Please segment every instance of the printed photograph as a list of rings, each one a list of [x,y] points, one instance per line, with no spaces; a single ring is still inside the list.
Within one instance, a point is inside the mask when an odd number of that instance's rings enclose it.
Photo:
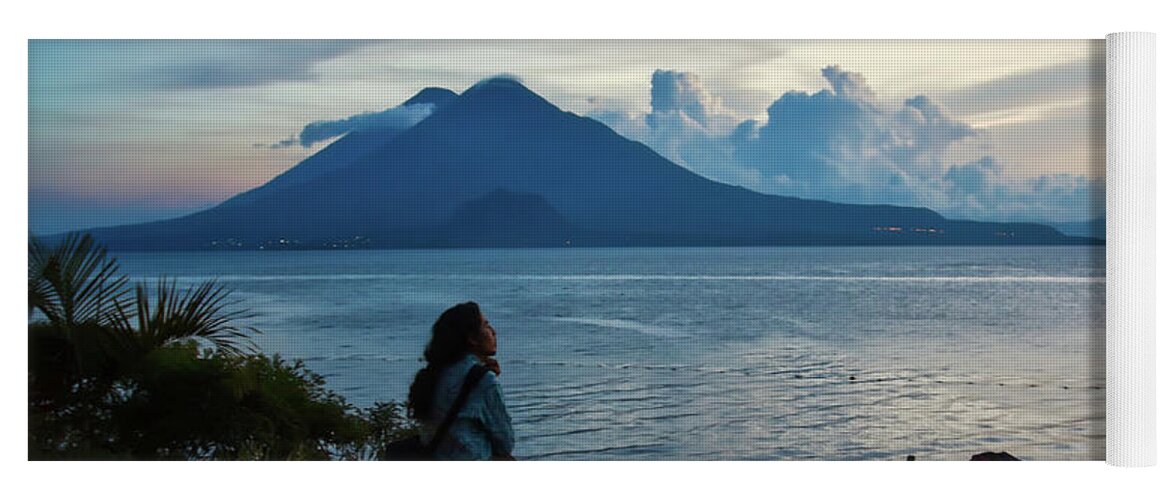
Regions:
[[[28,42],[28,460],[982,461],[1105,460],[1105,41],[1099,40],[35,40]]]

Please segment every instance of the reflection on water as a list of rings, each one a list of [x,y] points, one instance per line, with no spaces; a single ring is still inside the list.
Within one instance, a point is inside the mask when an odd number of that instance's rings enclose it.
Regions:
[[[517,456],[526,459],[901,459],[912,453],[920,459],[964,459],[980,451],[1008,451],[1024,459],[1104,459],[1104,250],[1100,248],[714,249],[649,249],[422,250],[350,252],[131,254],[119,256],[127,270],[140,279],[166,275],[188,282],[219,275],[257,316],[252,323],[266,332],[259,342],[267,351],[302,358],[356,405],[404,397],[432,322],[445,307],[464,300],[478,300],[498,330],[504,386],[518,436]]]

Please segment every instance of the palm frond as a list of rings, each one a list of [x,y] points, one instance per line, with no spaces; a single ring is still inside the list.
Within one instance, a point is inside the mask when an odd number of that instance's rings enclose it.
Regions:
[[[261,333],[257,329],[249,327],[238,327],[233,322],[254,316],[245,309],[233,309],[240,301],[229,300],[229,293],[227,289],[213,280],[181,292],[177,288],[175,280],[161,279],[156,286],[152,305],[151,294],[145,285],[139,283],[135,288],[135,310],[130,315],[125,311],[119,312],[121,329],[136,331],[137,336],[149,347],[160,347],[172,342],[192,339],[208,341],[217,351],[236,355],[256,353],[257,348],[249,335]],[[131,316],[136,324],[131,328]]]
[[[99,324],[119,309],[126,299],[128,291],[125,286],[129,278],[118,275],[118,265],[115,259],[108,257],[106,250],[96,243],[90,235],[72,234],[59,246],[50,249],[32,237],[29,246],[29,301],[30,315],[34,309],[42,312],[49,321],[59,327],[70,329],[78,325],[90,323]]]
[[[51,251],[46,249],[37,239],[30,237],[28,253],[28,275],[29,315],[35,310],[39,310],[53,323],[57,323],[60,319],[54,315],[58,309],[52,305],[55,301],[55,294],[45,276],[44,270],[48,267],[51,260]]]

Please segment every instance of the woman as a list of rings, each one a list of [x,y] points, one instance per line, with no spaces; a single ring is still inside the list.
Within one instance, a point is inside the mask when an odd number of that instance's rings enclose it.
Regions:
[[[439,439],[434,458],[440,460],[471,460],[510,459],[514,443],[514,436],[497,377],[500,373],[499,365],[492,357],[497,353],[496,333],[475,302],[467,302],[450,308],[439,317],[432,327],[432,336],[424,354],[427,366],[418,372],[411,386],[408,401],[409,415],[423,423],[423,440],[429,443],[458,396],[468,373],[475,364],[482,364],[489,370],[474,387],[448,430]]]

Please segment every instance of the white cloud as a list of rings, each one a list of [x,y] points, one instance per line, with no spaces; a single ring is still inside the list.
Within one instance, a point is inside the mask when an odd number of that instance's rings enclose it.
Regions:
[[[768,121],[739,120],[722,106],[722,100],[707,89],[697,74],[658,70],[652,75],[651,112],[642,114],[600,109],[590,113],[627,137],[645,143],[670,160],[717,181],[740,185],[763,192],[851,203],[873,203],[931,207],[951,217],[990,220],[1030,220],[1063,221],[1091,219],[1102,215],[1102,183],[1084,176],[1060,174],[1023,177],[1011,175],[1002,162],[988,155],[961,156],[980,149],[981,131],[948,113],[943,106],[921,94],[893,105],[883,103],[861,75],[831,65],[820,72],[830,87],[816,92],[787,91],[768,108]]]

